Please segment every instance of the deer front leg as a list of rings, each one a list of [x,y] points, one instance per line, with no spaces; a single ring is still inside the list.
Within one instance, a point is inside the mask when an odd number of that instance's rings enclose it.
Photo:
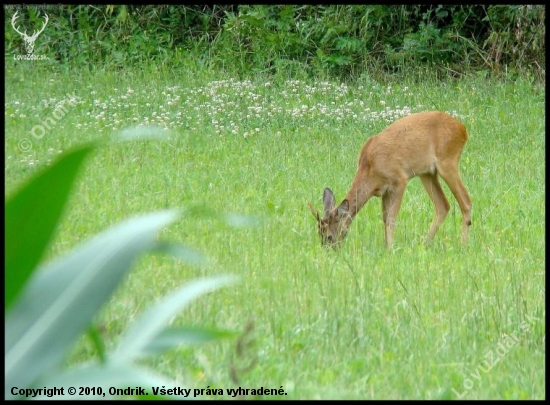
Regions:
[[[382,203],[383,219],[385,227],[385,237],[386,247],[389,248],[393,245],[393,236],[397,215],[399,211],[406,183],[400,184],[382,195]]]
[[[384,227],[384,235],[386,246],[388,245],[388,229],[387,222],[388,214],[389,202],[390,198],[388,193],[381,195],[382,203],[382,216]]]

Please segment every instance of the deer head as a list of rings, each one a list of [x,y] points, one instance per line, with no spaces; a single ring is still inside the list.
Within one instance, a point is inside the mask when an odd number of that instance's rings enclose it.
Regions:
[[[16,11],[11,20],[12,26],[16,32],[20,34],[25,42],[25,47],[28,54],[32,53],[34,49],[34,43],[38,36],[45,28],[49,20],[48,14],[45,14],[45,19],[44,23],[42,27],[39,31],[35,32],[30,36],[27,35],[26,32],[22,32],[18,30],[15,24],[15,20],[17,19],[18,15],[18,11]]]
[[[337,207],[335,207],[335,198],[333,193],[329,188],[325,188],[323,195],[324,218],[321,218],[319,212],[314,209],[310,202],[308,202],[309,209],[317,220],[318,228],[318,232],[322,245],[327,247],[338,248],[348,232],[348,229],[351,222],[351,217],[349,213],[349,203],[346,199]]]

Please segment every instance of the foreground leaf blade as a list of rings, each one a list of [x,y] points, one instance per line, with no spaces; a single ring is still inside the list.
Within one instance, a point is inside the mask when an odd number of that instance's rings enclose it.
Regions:
[[[165,140],[169,139],[169,133],[160,127],[158,126],[147,126],[140,125],[126,128],[113,135],[111,139],[114,142],[124,142],[128,141],[149,140]]]
[[[63,358],[68,346],[88,327],[93,317],[108,298],[139,255],[153,246],[156,233],[177,217],[176,211],[163,211],[130,219],[97,236],[58,261],[48,265],[41,271],[32,276],[18,301],[8,313],[6,320],[6,350],[5,354],[6,388],[14,386],[25,387],[34,381],[37,377],[58,364]]]
[[[29,277],[37,266],[51,240],[68,199],[79,170],[85,159],[94,147],[90,145],[76,149],[64,155],[57,161],[32,178],[19,190],[6,200],[5,211],[5,249],[6,253],[5,262],[6,269],[5,278],[5,310],[7,311],[15,301]]]
[[[127,331],[122,338],[117,350],[111,359],[116,362],[123,362],[132,361],[146,355],[146,349],[150,344],[162,331],[169,322],[173,316],[196,298],[221,286],[227,284],[236,279],[232,276],[218,276],[199,280],[195,280],[179,288],[174,292],[147,310],[140,317]]]
[[[180,244],[176,244],[163,241],[157,241],[153,247],[153,252],[163,253],[185,261],[193,265],[206,265],[209,263],[209,259],[204,255],[200,252],[191,248],[184,246]]]
[[[179,327],[170,327],[165,329],[146,346],[145,350],[148,355],[157,355],[180,345],[186,345],[206,343],[210,341],[228,338],[233,338],[238,336],[236,332],[222,330],[201,328]]]

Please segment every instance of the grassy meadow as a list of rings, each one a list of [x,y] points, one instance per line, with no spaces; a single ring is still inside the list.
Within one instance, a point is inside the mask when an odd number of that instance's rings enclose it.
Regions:
[[[177,349],[149,362],[155,370],[193,388],[284,388],[284,399],[541,399],[545,397],[545,334],[544,87],[522,77],[513,81],[498,81],[480,76],[438,82],[427,73],[380,84],[367,76],[353,83],[260,76],[243,79],[193,66],[155,66],[112,73],[90,73],[85,70],[50,71],[22,63],[6,63],[5,185],[7,195],[30,175],[71,147],[108,136],[132,126],[155,126],[167,131],[168,139],[103,145],[86,164],[46,260],[60,255],[95,234],[132,215],[174,207],[187,208],[182,219],[165,230],[161,237],[199,250],[210,259],[207,265],[193,266],[163,255],[148,255],[142,258],[97,318],[108,347],[114,347],[129,322],[147,306],[182,283],[201,276],[228,273],[239,276],[239,283],[203,296],[172,321],[174,325],[200,325],[243,331],[251,319],[254,326],[238,356],[235,339]],[[470,135],[460,162],[461,176],[472,198],[473,212],[469,246],[460,245],[461,213],[445,182],[441,182],[452,209],[430,245],[422,244],[435,211],[418,178],[410,181],[398,216],[393,249],[385,250],[380,198],[372,198],[356,218],[340,251],[324,250],[318,241],[315,220],[307,208],[308,199],[320,210],[323,189],[330,186],[339,200],[345,195],[355,174],[358,154],[365,140],[404,115],[427,110],[446,110],[465,124]],[[83,336],[67,359],[67,364],[76,365],[96,355],[90,342]],[[233,226],[210,212],[245,215],[251,222],[234,215]],[[60,104],[66,107],[62,116],[54,112]],[[50,130],[41,123],[49,118]]]

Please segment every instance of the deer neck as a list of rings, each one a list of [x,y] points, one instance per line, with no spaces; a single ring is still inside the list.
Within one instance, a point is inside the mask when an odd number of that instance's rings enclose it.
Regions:
[[[366,191],[361,189],[356,189],[352,187],[352,189],[348,193],[345,198],[349,204],[349,211],[348,209],[349,217],[349,222],[351,222],[366,203],[370,197]]]

